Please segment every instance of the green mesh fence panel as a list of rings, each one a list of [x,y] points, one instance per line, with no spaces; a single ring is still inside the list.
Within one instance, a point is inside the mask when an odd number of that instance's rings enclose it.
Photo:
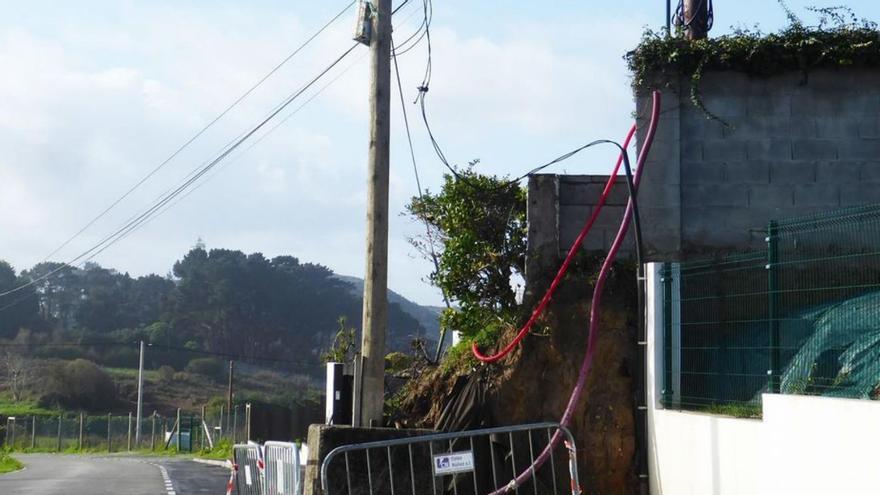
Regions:
[[[779,391],[785,393],[820,395],[866,399],[873,397],[880,381],[880,262],[880,206],[872,205],[779,222],[771,231],[770,245],[774,247],[776,258],[770,269],[777,273],[778,291],[773,295],[780,315],[796,315],[801,319],[795,329],[780,328]]]
[[[880,205],[871,205],[769,223],[766,251],[665,266],[663,273],[665,299],[664,360],[662,401],[666,407],[701,410],[723,407],[759,408],[762,392],[817,395],[866,399],[877,398],[880,381]]]
[[[750,253],[721,259],[682,264],[678,273],[669,272],[671,297],[666,298],[673,308],[678,308],[677,323],[680,329],[680,342],[676,343],[672,337],[671,324],[667,326],[666,351],[668,364],[678,352],[679,366],[678,391],[673,384],[671,365],[666,371],[668,387],[664,399],[667,406],[679,406],[686,409],[698,409],[735,403],[750,404],[760,399],[760,391],[766,387],[769,355],[766,258],[764,253]],[[669,321],[676,316],[671,308]]]

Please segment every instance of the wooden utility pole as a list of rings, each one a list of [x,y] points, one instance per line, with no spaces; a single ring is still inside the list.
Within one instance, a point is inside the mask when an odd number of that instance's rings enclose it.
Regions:
[[[387,325],[387,282],[390,137],[390,80],[391,0],[375,0],[376,9],[372,14],[372,37],[370,41],[372,77],[370,99],[370,141],[368,167],[366,266],[364,285],[360,374],[355,393],[355,408],[353,419],[355,426],[382,426],[384,395],[384,362]]]
[[[694,40],[705,39],[708,34],[708,23],[709,19],[708,12],[708,6],[709,0],[684,0],[683,20],[686,39]]]
[[[139,364],[138,378],[137,401],[135,433],[135,445],[139,446],[141,442],[141,436],[142,432],[141,427],[142,422],[143,406],[144,369],[144,362],[145,344],[143,340],[140,341]]]

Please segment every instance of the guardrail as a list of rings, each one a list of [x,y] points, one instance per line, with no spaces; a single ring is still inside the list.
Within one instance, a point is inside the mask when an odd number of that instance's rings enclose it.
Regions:
[[[270,441],[265,443],[264,449],[265,463],[264,495],[298,495],[302,493],[302,485],[299,449],[295,444],[291,443]]]
[[[235,483],[238,495],[263,495],[262,470],[262,457],[259,444],[237,444],[233,446],[233,457],[235,473]]]
[[[517,493],[552,494],[580,494],[573,436],[567,429],[555,423],[538,423],[458,432],[444,433],[341,446],[328,453],[321,466],[321,484],[324,495],[395,494],[453,493],[457,495],[484,494],[511,487]],[[536,456],[548,445],[557,430],[567,441],[560,442],[558,456],[551,452],[550,460],[538,470],[533,467]],[[523,470],[531,470],[531,478],[517,488],[510,481]]]

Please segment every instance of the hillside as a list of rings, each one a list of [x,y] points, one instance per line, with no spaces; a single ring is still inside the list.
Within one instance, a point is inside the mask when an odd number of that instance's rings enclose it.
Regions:
[[[439,317],[443,308],[438,306],[425,306],[414,302],[394,291],[389,288],[388,293],[389,304],[395,304],[404,312],[416,319],[424,329],[426,339],[436,343],[440,332]],[[363,279],[356,277],[336,274],[336,278],[345,282],[352,286],[351,293],[359,297],[363,292],[363,287],[364,283]]]
[[[260,254],[196,246],[174,264],[169,276],[152,275],[136,277],[92,263],[80,268],[45,262],[18,273],[9,265],[0,261],[0,293],[31,281],[34,285],[0,299],[0,307],[11,305],[0,321],[0,398],[18,396],[46,407],[82,408],[95,411],[123,406],[132,399],[131,370],[138,366],[137,341],[147,342],[146,369],[164,374],[156,397],[148,397],[151,407],[168,410],[178,405],[190,406],[222,395],[225,384],[225,363],[230,359],[264,372],[271,386],[242,388],[241,393],[259,393],[266,402],[295,391],[297,396],[314,387],[324,374],[319,355],[332,345],[342,317],[349,328],[360,328],[362,297],[353,291],[352,285],[337,278],[330,269],[289,256],[266,258]],[[413,310],[418,306],[395,294],[396,302],[389,309],[389,351],[410,352],[412,339],[426,337],[424,325],[400,306]],[[100,385],[102,394],[114,400],[74,393],[70,365],[89,383]],[[109,382],[88,366],[109,370]],[[242,376],[242,385],[259,384],[259,379]],[[298,385],[291,388],[289,378]]]

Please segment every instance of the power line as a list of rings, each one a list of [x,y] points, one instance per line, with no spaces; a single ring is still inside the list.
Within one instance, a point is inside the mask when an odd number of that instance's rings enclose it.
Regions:
[[[429,90],[432,74],[432,47],[430,29],[433,12],[432,0],[424,0],[425,16],[426,21],[425,34],[427,41],[427,55],[424,78],[418,89],[419,93],[417,101],[420,105],[422,119],[433,149],[441,162],[453,175],[456,179],[465,183],[476,190],[480,187],[471,183],[468,177],[463,176],[448,160],[434,134],[429,122],[426,107],[426,97]],[[507,181],[494,188],[491,192],[499,192],[518,184],[522,180],[546,168],[570,158],[584,150],[599,144],[618,144],[610,140],[598,140],[586,144],[566,153],[515,178]]]
[[[252,136],[306,91],[360,45],[355,43],[337,58],[308,83],[288,97],[272,112],[253,128],[226,147],[222,153],[206,165],[202,167],[194,174],[161,200],[111,234],[107,236],[94,246],[66,263],[42,276],[18,287],[0,293],[0,297],[14,293],[31,286],[82,260],[89,261],[115,243],[125,235],[141,225],[158,210],[177,196],[210,170]]]
[[[290,96],[254,128],[239,138],[216,158],[193,175],[166,197],[138,217],[135,221],[119,230],[109,237],[113,238],[97,251],[90,255],[87,261],[95,257],[139,227],[146,223],[161,208],[166,205],[214,167],[247,140],[297,98],[301,95],[349,54],[360,45],[354,44],[312,80]]]
[[[248,356],[240,354],[210,351],[197,349],[191,349],[184,347],[171,346],[159,344],[148,344],[152,348],[162,349],[170,351],[190,353],[218,357],[246,362],[249,361],[270,362],[274,363],[296,365],[309,368],[322,366],[320,363],[264,357],[252,356]]]
[[[314,93],[304,102],[272,127],[254,142],[230,160],[225,162],[219,167],[215,173],[211,175],[191,189],[173,203],[167,206],[146,223],[160,216],[180,203],[187,197],[219,175],[227,168],[235,163],[251,150],[261,143],[306,106],[310,103],[355,66],[359,64],[364,58],[366,54],[360,57],[353,63],[349,65],[341,71],[332,79]],[[399,11],[411,0],[406,0],[393,11],[394,14]],[[404,19],[405,23],[413,14]]]
[[[350,53],[360,45],[355,43],[307,84],[303,86],[280,104],[262,121],[256,126],[226,146],[217,158],[188,174],[181,185],[156,202],[144,212],[131,218],[120,228],[113,233],[107,236],[94,246],[70,261],[47,273],[22,285],[0,293],[1,297],[17,292],[49,278],[64,269],[73,267],[73,264],[83,260],[82,264],[89,261],[149,221],[156,213],[230,154],[291,103],[306,91]],[[0,312],[28,298],[24,297],[6,306],[0,308]],[[391,12],[395,14],[411,0],[405,0]],[[334,18],[328,25],[340,16],[344,11]]]
[[[127,347],[136,345],[136,343],[106,342],[78,342],[76,343],[0,343],[0,348],[23,348],[46,347]]]
[[[396,50],[395,52],[393,37],[392,39],[392,56],[401,107],[412,164],[417,187],[419,200],[423,203],[423,191],[421,185],[408,118],[403,92]],[[434,246],[434,242],[430,225],[427,219],[423,217],[430,256],[434,266],[435,272],[439,274],[440,270],[439,259]],[[446,332],[445,325],[439,337],[437,351],[434,359],[435,363],[439,358]],[[450,300],[445,289],[441,286],[440,290],[447,309],[451,308]]]
[[[220,165],[215,172],[207,177],[173,202],[169,204],[145,223],[145,224],[159,217],[169,210],[173,208],[199,189],[218,176],[231,165],[237,162],[252,149],[261,143],[306,106],[315,99],[351,69],[360,63],[364,58],[365,54],[344,69],[331,80],[314,93],[308,99],[277,123],[250,145],[234,157]]]
[[[415,48],[426,35],[432,19],[429,15],[429,10],[426,8],[428,0],[423,0],[422,3],[423,16],[422,21],[417,30],[393,50],[392,55],[400,56]],[[406,45],[412,42],[410,46]]]
[[[245,355],[233,353],[229,353],[160,344],[147,344],[148,348],[168,351],[195,354],[226,358],[244,362],[251,361],[296,365],[304,367],[320,367],[320,363],[305,361]],[[70,342],[68,343],[0,343],[0,348],[77,348],[88,347],[92,348],[129,347],[136,347],[138,342]]]
[[[163,161],[127,190],[123,195],[118,198],[80,229],[45,257],[44,262],[56,254],[78,237],[118,205],[163,168],[184,150],[252,93],[289,61],[299,53],[355,4],[355,0],[353,0],[310,37],[235,100],[211,121],[185,142]]]

